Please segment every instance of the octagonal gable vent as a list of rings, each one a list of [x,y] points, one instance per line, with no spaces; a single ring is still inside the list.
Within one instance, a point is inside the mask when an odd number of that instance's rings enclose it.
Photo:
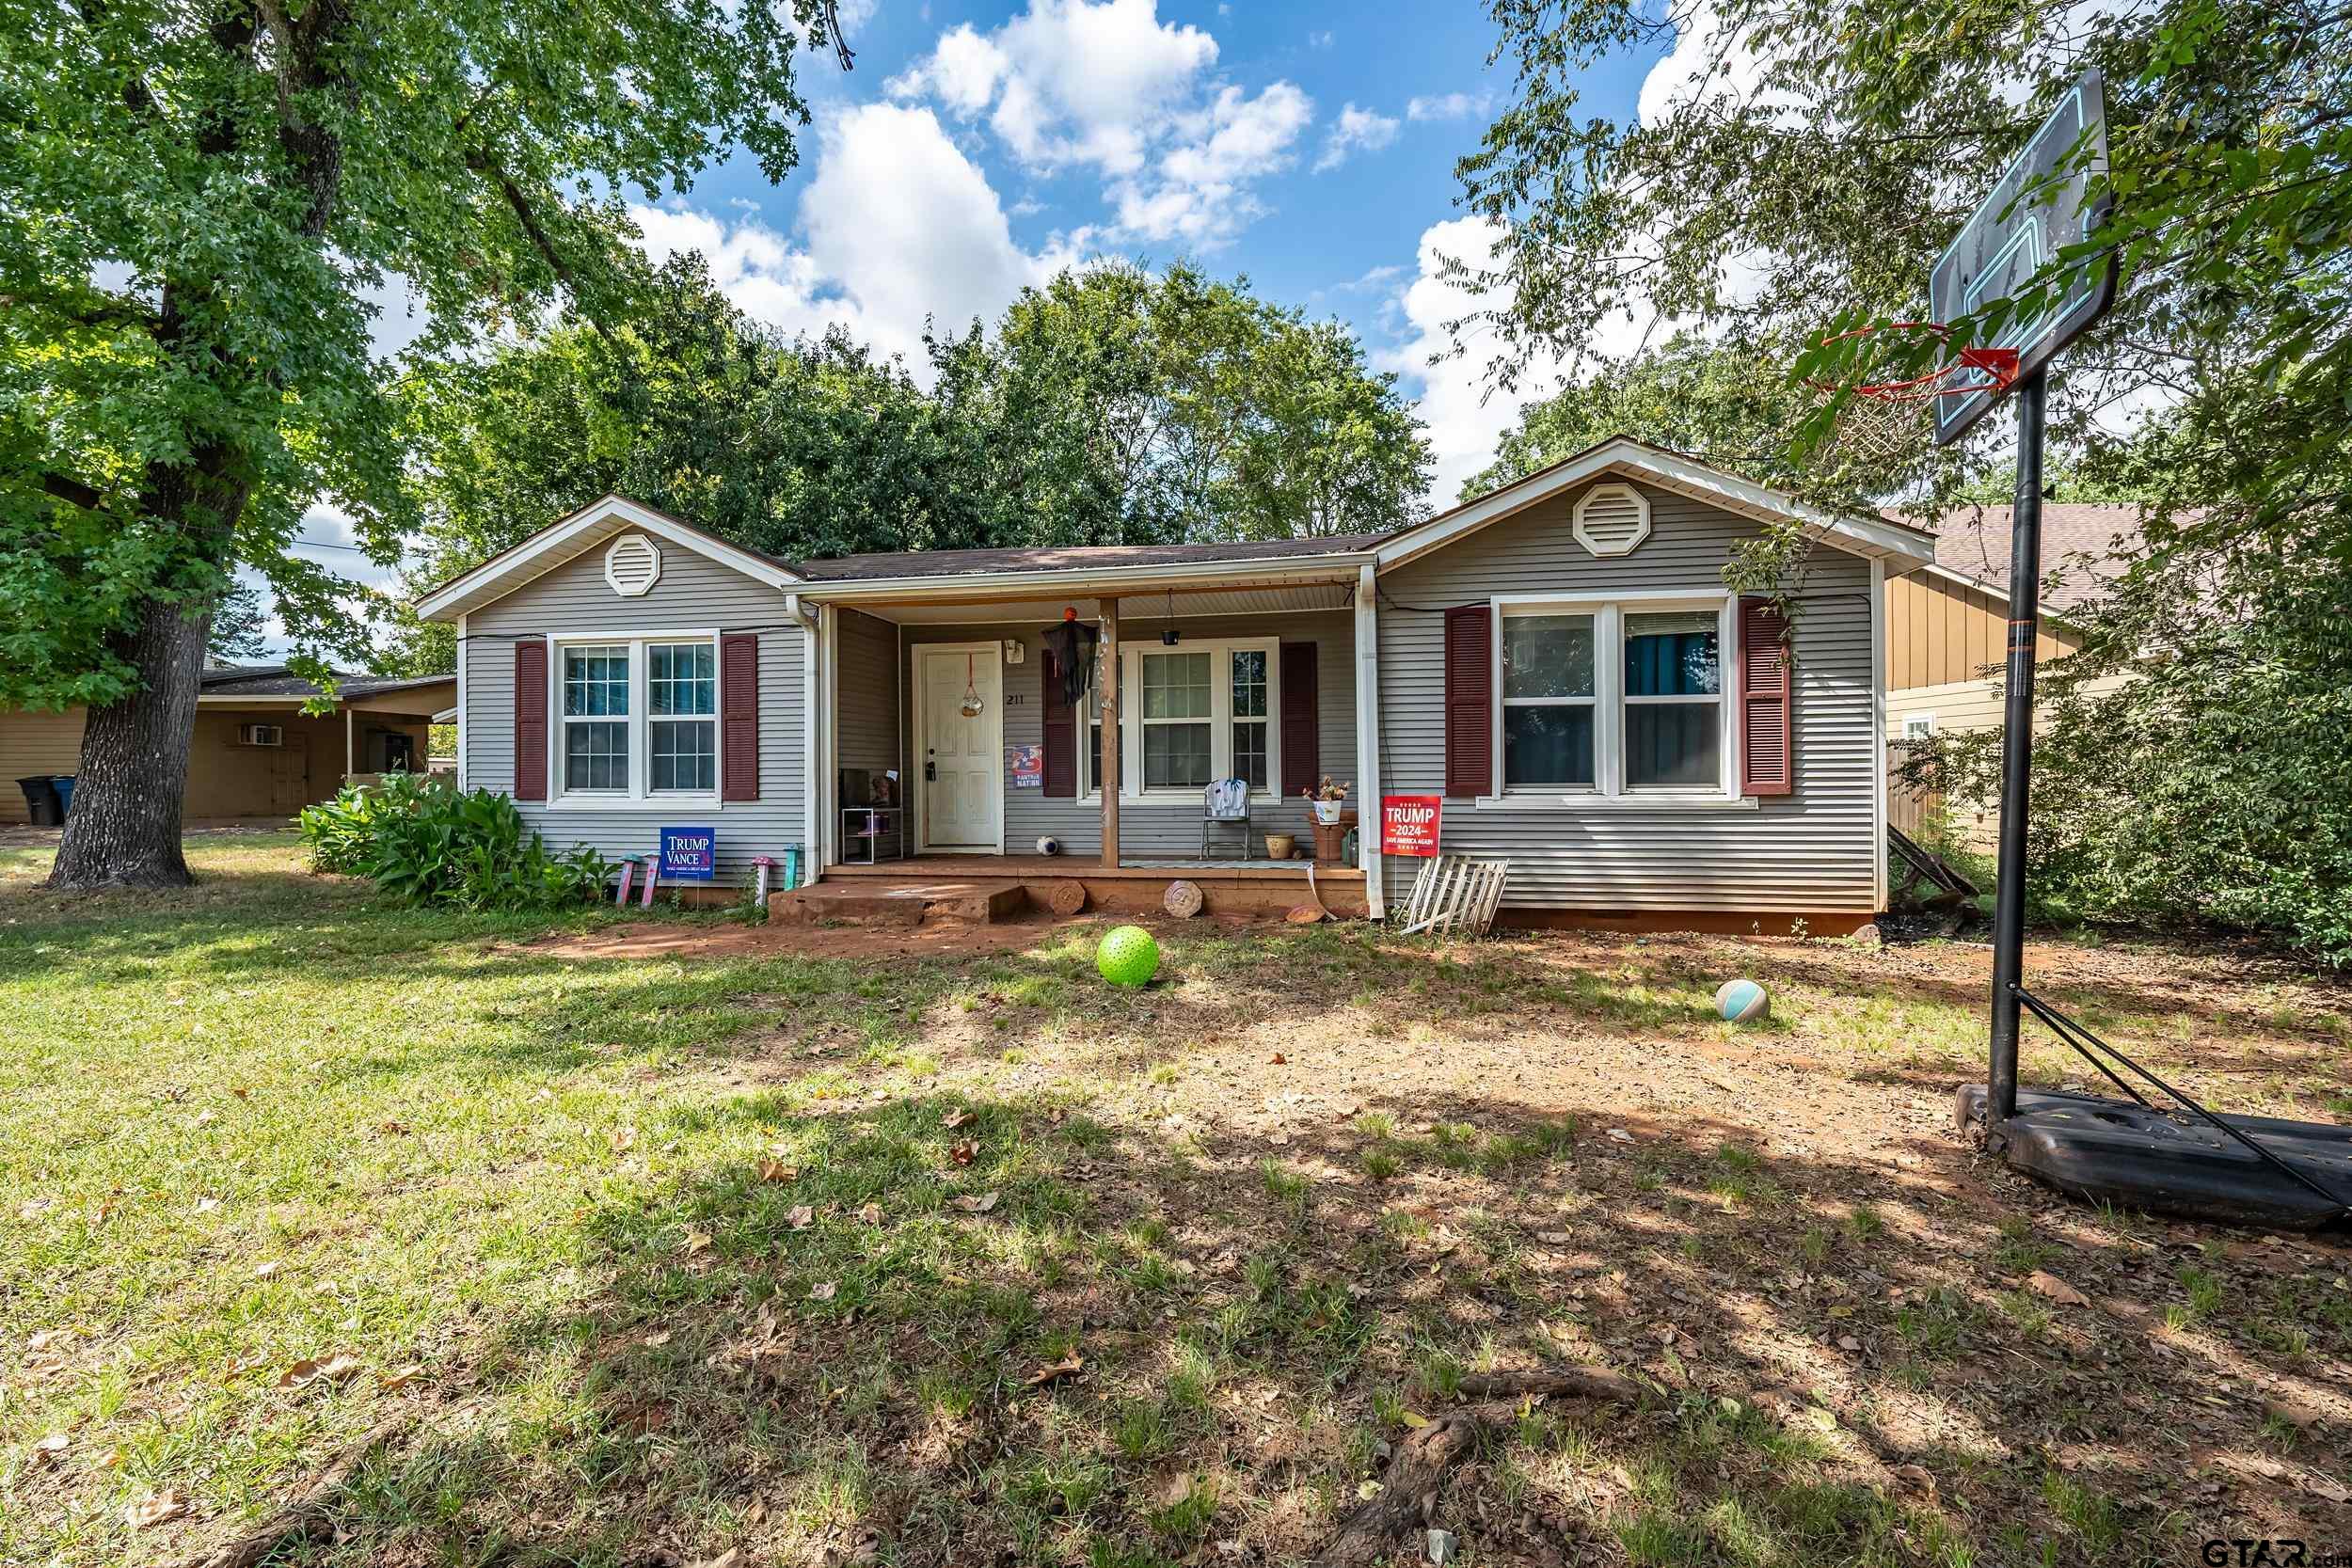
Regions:
[[[605,574],[607,581],[616,594],[626,597],[643,596],[655,585],[660,576],[661,559],[659,548],[644,535],[632,533],[616,538],[605,554]]]
[[[1595,557],[1623,556],[1633,551],[1650,532],[1650,511],[1645,496],[1630,485],[1606,483],[1590,488],[1575,505],[1572,529],[1574,537]]]

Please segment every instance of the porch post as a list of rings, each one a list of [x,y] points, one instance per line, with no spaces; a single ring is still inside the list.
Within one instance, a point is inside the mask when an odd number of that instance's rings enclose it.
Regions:
[[[1369,562],[1360,567],[1355,603],[1358,806],[1359,863],[1364,874],[1368,915],[1375,921],[1384,917],[1383,869],[1381,854],[1379,666],[1377,649],[1377,592],[1375,565]]]
[[[346,701],[343,705],[346,721],[346,768],[344,777],[347,782],[356,773],[356,755],[354,738],[354,718]]]
[[[1103,733],[1101,777],[1102,803],[1101,809],[1102,863],[1105,869],[1116,870],[1120,863],[1119,811],[1122,743],[1118,727],[1120,674],[1118,641],[1118,602],[1114,597],[1100,600],[1101,631],[1098,671]]]

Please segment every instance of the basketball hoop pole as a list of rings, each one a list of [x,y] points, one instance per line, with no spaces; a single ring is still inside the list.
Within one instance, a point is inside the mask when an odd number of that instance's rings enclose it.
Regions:
[[[2002,792],[1996,873],[1996,896],[1987,1125],[1994,1132],[2016,1114],[2018,1055],[2026,892],[2026,857],[2038,629],[2039,570],[2046,377],[2039,366],[2015,386],[2017,446],[2010,563]]]

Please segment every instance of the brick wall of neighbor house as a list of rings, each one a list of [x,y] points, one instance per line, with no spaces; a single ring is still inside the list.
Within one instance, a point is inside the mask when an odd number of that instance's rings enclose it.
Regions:
[[[685,548],[664,548],[660,578],[644,597],[622,598],[604,580],[602,544],[470,615],[460,655],[466,669],[465,772],[469,787],[512,790],[515,773],[514,636],[525,635],[759,629],[759,800],[648,809],[581,808],[522,801],[523,816],[556,848],[589,843],[607,855],[653,852],[662,825],[709,825],[717,832],[719,880],[733,886],[750,881],[752,856],[766,853],[781,859],[787,847],[805,843],[803,719],[804,633],[787,624],[784,594]],[[550,715],[550,754],[560,749],[560,721]]]
[[[1505,907],[1620,912],[1696,911],[1713,915],[1864,915],[1874,910],[1879,862],[1871,665],[1871,571],[1867,560],[1823,546],[1808,569],[1796,642],[1795,788],[1788,796],[1707,808],[1478,809],[1466,798],[1445,802],[1441,838],[1446,850],[1508,856],[1512,866]],[[1443,793],[1445,779],[1444,608],[1503,594],[1610,592],[1637,595],[1723,590],[1722,568],[1733,545],[1760,531],[1759,524],[1662,489],[1642,486],[1652,506],[1652,533],[1629,556],[1596,560],[1570,536],[1571,508],[1581,491],[1553,498],[1382,576],[1378,638],[1384,793]],[[1421,863],[1392,856],[1384,860],[1386,897],[1401,900]]]
[[[16,780],[25,776],[71,774],[76,772],[85,725],[85,710],[77,707],[56,712],[0,710],[0,823],[23,824],[29,821],[28,807]]]
[[[1352,613],[1345,611],[1279,611],[1260,615],[1158,618],[1122,612],[1120,622],[1121,645],[1157,645],[1163,627],[1172,624],[1187,638],[1260,637],[1318,644],[1316,719],[1321,770],[1352,783],[1357,768]],[[1043,633],[1052,616],[1044,612],[1018,623],[955,626],[908,624],[902,628],[908,662],[921,643],[1021,640],[1025,658],[1003,671],[1009,701],[1004,712],[1006,746],[1041,742]],[[1100,797],[1047,797],[1041,789],[1013,789],[1008,777],[1005,791],[1005,847],[1009,853],[1029,853],[1041,834],[1058,837],[1066,853],[1095,858],[1102,851]],[[1194,857],[1200,852],[1201,793],[1188,790],[1180,798],[1121,800],[1120,850],[1129,859]],[[1252,803],[1253,856],[1264,856],[1264,833],[1291,832],[1310,843],[1310,814],[1303,800],[1294,798]],[[919,768],[911,700],[902,718],[905,756]],[[1239,855],[1238,839],[1229,831],[1219,831],[1211,847],[1219,858]],[[841,704],[846,714],[854,702],[845,689]],[[912,675],[901,674],[902,689],[912,689]],[[1078,727],[1079,748],[1086,748],[1086,730]],[[1279,686],[1273,696],[1279,725]]]

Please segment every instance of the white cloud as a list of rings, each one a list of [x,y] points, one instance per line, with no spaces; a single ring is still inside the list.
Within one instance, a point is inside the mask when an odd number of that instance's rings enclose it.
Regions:
[[[1316,50],[1329,50],[1334,46],[1336,40],[1334,31],[1326,29],[1309,32],[1307,41],[1310,47]]]
[[[1028,173],[1048,177],[1073,166],[1097,172],[1115,215],[1109,232],[1117,238],[1216,248],[1265,209],[1250,190],[1255,182],[1289,166],[1296,141],[1312,119],[1312,102],[1292,83],[1277,81],[1255,93],[1211,79],[1219,53],[1216,40],[1200,28],[1160,21],[1154,0],[1031,0],[1029,9],[985,34],[964,24],[943,34],[931,52],[885,86],[901,104],[928,99],[956,119],[984,124]]]
[[[647,251],[658,261],[683,250],[702,251],[721,290],[745,312],[790,332],[817,335],[835,323],[885,354],[902,355],[917,376],[929,375],[921,341],[928,317],[943,329],[961,330],[975,316],[993,320],[1025,285],[1040,283],[1080,259],[1073,244],[1057,243],[1032,253],[1014,242],[1003,206],[982,173],[956,148],[930,108],[869,103],[845,112],[821,127],[816,171],[799,205],[800,245],[755,219],[733,220],[687,208],[631,208]]]
[[[1457,341],[1445,325],[1493,304],[1441,274],[1447,258],[1477,270],[1491,265],[1498,229],[1485,218],[1466,217],[1434,224],[1420,236],[1417,277],[1397,294],[1393,308],[1401,317],[1402,340],[1395,347],[1373,355],[1376,367],[1396,372],[1406,386],[1419,389],[1418,414],[1426,426],[1435,462],[1431,498],[1440,507],[1453,504],[1464,481],[1492,461],[1499,438],[1527,404],[1546,395],[1558,382],[1562,366],[1555,360],[1528,367],[1516,392],[1488,391],[1485,367],[1494,345],[1473,326]],[[1432,356],[1451,355],[1433,365]]]
[[[1400,123],[1395,118],[1383,116],[1350,103],[1345,105],[1327,136],[1313,168],[1319,173],[1338,166],[1357,150],[1373,151],[1386,147],[1395,140]]]
[[[1406,105],[1406,118],[1415,122],[1456,119],[1485,114],[1491,105],[1491,95],[1484,92],[1474,95],[1461,90],[1440,95],[1411,97]]]

